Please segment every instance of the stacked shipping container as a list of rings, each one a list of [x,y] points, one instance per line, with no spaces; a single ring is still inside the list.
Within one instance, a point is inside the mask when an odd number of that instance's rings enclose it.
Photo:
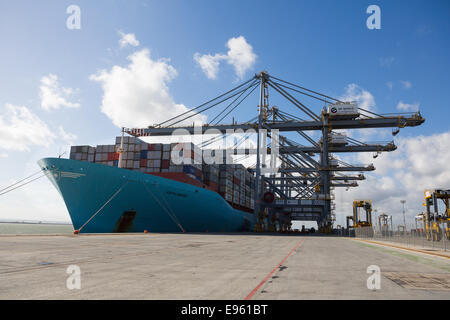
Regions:
[[[220,194],[226,200],[235,207],[251,210],[254,206],[254,196],[253,191],[254,177],[242,164],[219,164],[202,164],[202,150],[192,143],[150,144],[134,137],[124,137],[122,161],[122,168],[160,176],[205,187]],[[85,146],[71,146],[70,159],[93,162],[117,167],[119,158],[118,150],[121,143],[121,137],[116,137],[115,145],[97,145],[97,147]]]

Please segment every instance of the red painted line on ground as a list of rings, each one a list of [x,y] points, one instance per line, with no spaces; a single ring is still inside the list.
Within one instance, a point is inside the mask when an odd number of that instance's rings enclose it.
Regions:
[[[270,273],[256,286],[244,300],[248,300],[252,298],[252,297],[264,284],[272,275],[282,264],[282,263],[286,261],[289,256],[299,247],[303,244],[304,240],[303,238],[289,253]]]

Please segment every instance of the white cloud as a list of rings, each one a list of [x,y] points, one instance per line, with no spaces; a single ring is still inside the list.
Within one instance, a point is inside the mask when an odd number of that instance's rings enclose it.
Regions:
[[[414,224],[414,216],[423,211],[423,189],[448,188],[450,179],[450,169],[447,164],[450,154],[450,132],[433,135],[403,138],[399,138],[397,142],[398,150],[381,154],[377,159],[373,159],[371,154],[363,153],[357,155],[360,161],[366,163],[373,162],[377,170],[372,173],[365,173],[367,180],[358,182],[359,186],[346,192],[342,188],[338,188],[337,193],[336,205],[339,216],[338,223],[345,224],[345,213],[351,212],[351,204],[354,199],[371,199],[379,214],[383,212],[394,216],[394,223],[399,224],[403,223],[402,206],[399,200],[406,199],[406,218],[409,229]],[[430,153],[439,156],[430,158]]]
[[[391,56],[387,57],[383,57],[379,58],[379,60],[380,66],[385,67],[390,67],[395,60],[395,58]]]
[[[207,78],[212,79],[216,79],[217,77],[220,61],[226,59],[226,56],[218,54],[217,54],[213,56],[208,54],[202,55],[198,54],[200,53],[195,53],[194,55],[194,59],[201,67]]]
[[[393,83],[394,82],[390,81],[386,83],[387,87],[391,90],[393,89]]]
[[[236,74],[239,79],[242,79],[245,73],[252,68],[257,59],[257,55],[253,51],[252,47],[243,36],[241,36],[234,38],[230,38],[227,43],[228,51],[225,55],[220,53],[213,55],[208,54],[202,55],[198,53],[194,53],[194,60],[199,64],[203,71],[209,79],[216,79],[217,77],[220,62],[224,61],[233,66]]]
[[[399,81],[401,82],[404,89],[410,89],[412,87],[412,83],[409,81]]]
[[[398,105],[397,103],[397,109],[403,111],[412,111],[414,112],[419,110],[420,103],[415,103],[411,104],[403,103],[402,101],[399,101]]]
[[[139,42],[136,38],[134,34],[132,33],[125,34],[125,33],[121,31],[117,31],[120,36],[119,44],[122,49],[128,45],[130,45],[135,47],[139,46],[140,43]]]
[[[125,67],[115,65],[109,70],[102,70],[90,76],[90,79],[101,83],[103,90],[103,95],[101,109],[113,122],[117,127],[144,127],[161,122],[188,110],[188,108],[182,104],[175,103],[169,92],[168,83],[177,76],[177,72],[169,63],[168,59],[153,60],[150,55],[150,51],[146,48],[131,54],[128,58],[130,64]],[[184,122],[184,124],[196,121],[206,121],[206,116],[201,115],[197,115]]]
[[[365,110],[374,111],[376,106],[375,99],[373,95],[368,91],[356,84],[352,83],[345,87],[345,93],[338,99],[345,101],[355,101],[358,103],[358,107],[365,109]]]
[[[45,110],[49,111],[52,109],[58,109],[62,107],[72,108],[76,108],[80,107],[80,103],[74,103],[67,100],[70,97],[77,91],[76,89],[61,87],[58,82],[58,75],[50,74],[41,78],[40,92],[41,106]]]
[[[27,108],[23,106],[15,106],[11,104],[6,104],[0,114],[0,149],[22,151],[28,151],[30,147],[34,145],[43,146],[47,146],[52,143],[55,136],[45,123],[36,115]]]
[[[59,136],[63,141],[69,144],[73,144],[73,143],[77,138],[77,136],[76,135],[72,133],[66,132],[62,126],[59,126],[58,128]]]

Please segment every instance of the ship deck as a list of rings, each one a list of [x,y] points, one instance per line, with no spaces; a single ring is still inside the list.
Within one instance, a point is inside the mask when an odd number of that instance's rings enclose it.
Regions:
[[[404,250],[351,239],[323,236],[252,234],[147,234],[59,235],[0,236],[0,299],[247,299],[450,299],[450,258]],[[381,268],[381,288],[375,291],[367,289],[367,267],[375,264]],[[69,290],[66,285],[69,275],[65,272],[70,264],[80,267],[81,288]],[[413,287],[414,281],[409,281],[410,287],[400,280],[424,277],[433,278],[436,286],[429,288]]]

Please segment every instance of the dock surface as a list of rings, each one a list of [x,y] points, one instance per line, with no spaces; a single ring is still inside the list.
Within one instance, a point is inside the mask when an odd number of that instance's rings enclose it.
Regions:
[[[335,237],[247,234],[149,234],[52,235],[0,236],[0,299],[238,299],[435,299],[450,299],[450,258],[379,245],[353,239]],[[367,267],[377,265],[381,273],[379,290],[368,289],[367,280],[372,274],[367,273]],[[71,275],[66,272],[70,265],[78,266],[80,271],[80,289],[68,289],[67,280]]]

